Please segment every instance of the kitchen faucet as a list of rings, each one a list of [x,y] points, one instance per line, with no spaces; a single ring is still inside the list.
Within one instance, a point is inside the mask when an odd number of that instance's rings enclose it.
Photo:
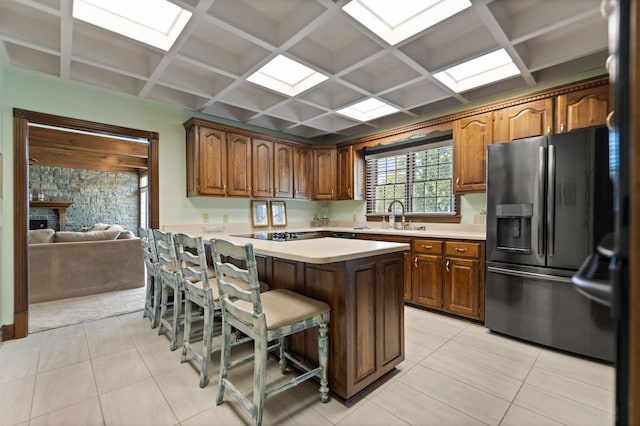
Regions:
[[[401,229],[405,230],[405,207],[403,203],[399,200],[395,199],[389,204],[388,208],[388,212],[392,213],[392,208],[395,203],[399,203],[402,209],[401,225]],[[391,214],[390,216],[390,224],[391,224]],[[389,227],[393,227],[393,225],[389,225],[391,226]]]

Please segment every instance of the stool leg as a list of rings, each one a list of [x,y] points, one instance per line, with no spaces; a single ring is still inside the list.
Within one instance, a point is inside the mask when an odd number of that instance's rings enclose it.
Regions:
[[[280,369],[282,374],[285,374],[286,370],[287,363],[286,360],[286,340],[284,337],[280,337],[282,338],[279,338],[279,349],[280,353],[279,354],[280,358],[279,363]]]
[[[210,298],[206,297],[206,302],[207,306],[204,307],[203,342],[203,349],[202,354],[203,360],[200,375],[200,387],[203,388],[207,386],[209,380],[208,375],[208,371],[210,362],[213,330],[213,308],[212,303],[209,303]]]
[[[181,363],[185,362],[187,358],[187,348],[190,343],[191,331],[192,305],[188,292],[185,291],[185,309],[184,330],[183,343],[181,359]]]
[[[319,324],[318,344],[320,373],[320,384],[321,402],[326,403],[329,397],[328,395],[329,391],[327,373],[329,347],[328,342],[328,326],[324,316]]]
[[[158,327],[160,319],[161,296],[163,291],[161,284],[159,279],[152,277],[152,280],[154,288],[154,293],[153,298],[154,296],[153,309],[153,315],[152,328]]]
[[[262,421],[264,405],[264,397],[266,385],[267,352],[268,343],[266,337],[266,333],[260,333],[261,337],[254,340],[254,381],[253,402],[254,406],[252,411],[253,425],[261,425]]]
[[[219,382],[218,393],[216,403],[217,405],[221,405],[224,401],[225,385],[225,381],[227,378],[230,361],[230,348],[231,344],[230,340],[231,328],[229,324],[223,318],[222,322],[221,345],[221,356],[220,367]]]
[[[160,285],[162,289],[161,294],[162,292],[160,311],[160,317],[158,335],[162,335],[164,326],[163,321],[166,318],[168,301],[168,290],[166,285],[161,280]]]
[[[173,351],[177,349],[177,343],[179,331],[179,322],[181,311],[182,297],[179,284],[178,283],[174,289],[174,297],[173,318],[173,322],[171,331],[171,335],[170,350]]]

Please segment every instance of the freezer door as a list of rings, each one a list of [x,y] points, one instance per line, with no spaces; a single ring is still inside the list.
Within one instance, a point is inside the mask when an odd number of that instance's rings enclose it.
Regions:
[[[488,146],[487,167],[487,260],[537,266],[545,266],[545,200],[547,145],[547,137],[535,137]]]
[[[608,308],[584,297],[574,289],[568,271],[555,271],[545,268],[517,268],[510,265],[488,264],[486,276],[485,309],[485,326],[494,331],[533,342],[610,362],[614,361],[615,351],[615,324],[609,313]]]
[[[604,127],[595,127],[551,136],[549,140],[548,154],[547,239],[547,266],[556,268],[579,269],[586,258],[596,251],[597,245],[607,233],[613,232],[613,186],[609,177],[608,158],[608,130]]]

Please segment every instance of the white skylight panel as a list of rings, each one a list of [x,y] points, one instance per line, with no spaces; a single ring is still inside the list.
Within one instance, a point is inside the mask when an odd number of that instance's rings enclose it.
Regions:
[[[166,0],[74,0],[73,7],[73,17],[108,30],[163,50],[168,51],[182,31],[193,14]]]
[[[352,0],[344,6],[343,10],[391,45],[394,45],[430,27],[471,6],[470,0],[402,0],[401,2],[389,0]]]
[[[289,96],[294,96],[315,86],[328,79],[326,75],[320,73],[302,64],[282,55],[278,55],[277,57],[270,61],[253,74],[246,79],[254,83]]]
[[[498,50],[481,56],[434,74],[434,77],[453,90],[458,93],[504,79],[521,73],[518,68],[504,49]]]
[[[398,109],[374,98],[365,100],[348,107],[336,111],[341,114],[360,121],[367,121],[384,116],[399,112]]]

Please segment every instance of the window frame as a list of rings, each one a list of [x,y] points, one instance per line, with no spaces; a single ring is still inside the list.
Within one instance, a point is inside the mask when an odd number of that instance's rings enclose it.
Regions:
[[[415,159],[409,158],[409,154],[439,148],[443,146],[451,146],[452,151],[451,164],[451,193],[454,210],[454,213],[436,213],[414,212],[406,212],[404,217],[408,220],[412,220],[420,222],[431,222],[460,223],[461,219],[460,206],[460,195],[455,193],[453,182],[454,176],[453,139],[450,136],[434,140],[414,142],[400,146],[391,147],[391,146],[369,149],[365,149],[365,185],[367,196],[365,209],[366,220],[374,222],[383,220],[390,215],[386,212],[369,212],[374,202],[369,195],[373,190],[369,185],[370,180],[367,159],[376,158],[392,157],[406,154],[408,162],[410,160],[414,162],[411,166],[407,166],[407,174],[411,174],[414,169]],[[410,207],[411,189],[412,185],[410,176],[407,176],[406,181],[408,185],[402,198],[400,199],[408,210]],[[397,214],[397,210],[393,209]]]

